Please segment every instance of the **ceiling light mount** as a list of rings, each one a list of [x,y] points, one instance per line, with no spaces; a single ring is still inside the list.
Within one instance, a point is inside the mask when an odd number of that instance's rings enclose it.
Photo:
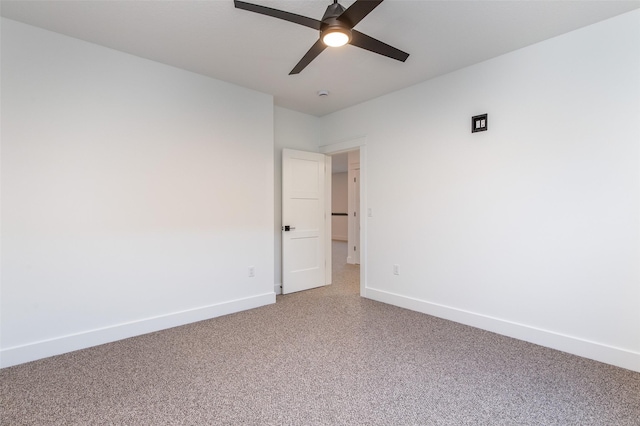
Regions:
[[[327,90],[319,90],[317,93],[319,97],[326,97],[328,96],[330,92]]]

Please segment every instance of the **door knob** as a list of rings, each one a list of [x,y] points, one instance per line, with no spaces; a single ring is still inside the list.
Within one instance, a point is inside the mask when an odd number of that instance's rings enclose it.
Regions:
[[[292,227],[288,225],[284,226],[281,228],[285,231],[295,230],[295,227]]]

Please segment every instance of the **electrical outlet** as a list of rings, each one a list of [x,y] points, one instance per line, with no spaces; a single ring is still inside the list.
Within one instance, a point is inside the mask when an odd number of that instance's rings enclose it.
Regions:
[[[255,277],[255,266],[249,266],[248,271],[248,276],[251,277]]]
[[[393,267],[393,274],[395,275],[399,275],[399,266],[398,264],[394,264]]]

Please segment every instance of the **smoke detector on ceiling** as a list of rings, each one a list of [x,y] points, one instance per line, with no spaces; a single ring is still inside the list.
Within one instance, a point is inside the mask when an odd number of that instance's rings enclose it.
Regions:
[[[329,91],[327,90],[319,90],[317,93],[319,97],[327,97],[329,95]]]

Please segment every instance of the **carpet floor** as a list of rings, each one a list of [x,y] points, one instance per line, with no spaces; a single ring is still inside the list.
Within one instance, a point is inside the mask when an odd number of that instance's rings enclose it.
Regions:
[[[347,243],[334,242],[334,285],[278,297],[276,304],[7,368],[0,371],[0,425],[640,425],[640,374],[503,336],[359,297],[358,266],[344,264]]]

